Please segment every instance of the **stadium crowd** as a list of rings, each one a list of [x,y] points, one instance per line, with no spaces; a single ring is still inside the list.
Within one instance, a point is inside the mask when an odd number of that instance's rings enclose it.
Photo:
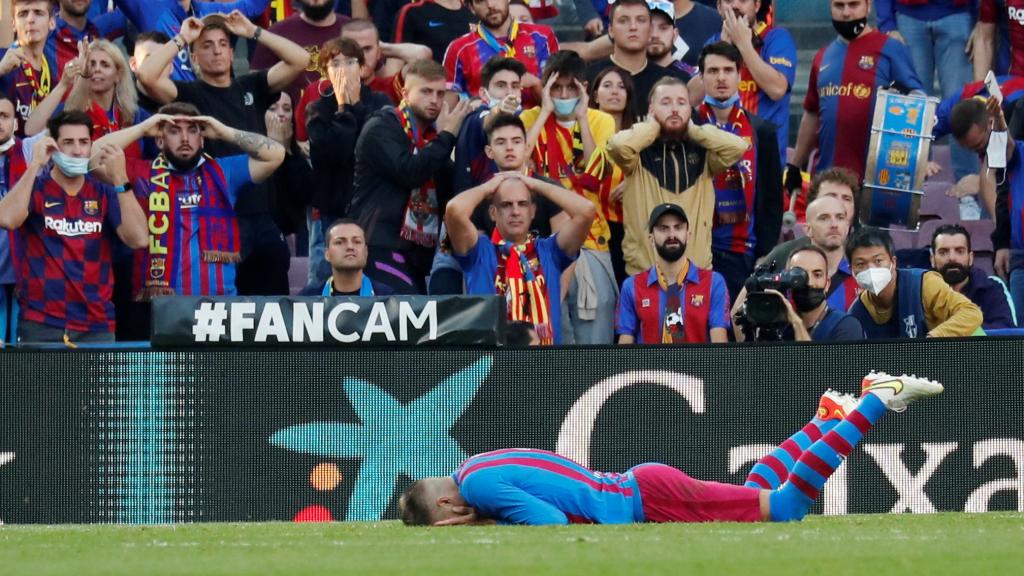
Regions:
[[[1024,35],[1016,0],[828,0],[835,36],[808,62],[799,62],[795,38],[776,20],[772,0],[573,0],[577,30],[562,40],[546,22],[558,12],[553,0],[242,0],[0,0],[0,226],[9,231],[0,235],[0,341],[89,342],[148,339],[149,301],[167,295],[273,295],[498,294],[506,300],[508,320],[527,328],[524,340],[544,344],[678,343],[760,339],[817,340],[968,335],[1016,327],[1015,312],[1024,303],[1024,144]],[[864,187],[876,93],[881,87],[939,99],[933,131],[950,145],[934,147],[921,204],[921,232],[862,226],[872,190]],[[798,132],[788,129],[798,65],[810,70]],[[308,256],[308,274],[297,284],[288,267]]]

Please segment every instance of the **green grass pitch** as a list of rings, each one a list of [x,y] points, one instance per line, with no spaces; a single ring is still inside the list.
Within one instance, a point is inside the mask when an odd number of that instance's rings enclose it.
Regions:
[[[1024,513],[944,514],[926,515],[857,515],[842,517],[813,516],[794,524],[654,524],[613,526],[407,528],[396,522],[309,524],[273,523],[251,524],[201,524],[170,526],[0,526],[0,572],[3,576],[65,574],[73,575],[232,574],[330,575],[335,574],[469,575],[490,574],[556,575],[686,574],[814,575],[969,574],[973,576],[1019,573],[1024,557]]]

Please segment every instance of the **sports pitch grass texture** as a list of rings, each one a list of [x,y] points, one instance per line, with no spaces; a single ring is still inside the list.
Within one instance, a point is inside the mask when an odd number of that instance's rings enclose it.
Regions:
[[[923,515],[858,515],[842,517],[810,517],[800,524],[655,524],[614,526],[407,528],[396,522],[309,524],[275,523],[247,524],[201,524],[170,526],[0,526],[0,575],[114,575],[186,574],[209,575],[238,574],[322,575],[343,574],[461,575],[500,574],[591,576],[603,574],[757,575],[808,574],[822,575],[967,574],[972,576],[1019,574],[1024,560],[1024,513],[944,514]]]

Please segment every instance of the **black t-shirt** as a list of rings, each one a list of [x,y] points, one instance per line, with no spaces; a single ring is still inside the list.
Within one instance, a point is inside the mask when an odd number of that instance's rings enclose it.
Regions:
[[[215,87],[200,80],[188,82],[174,81],[178,94],[177,101],[190,103],[196,106],[201,114],[214,117],[224,124],[236,129],[266,135],[265,112],[279,97],[279,92],[272,92],[267,82],[267,70],[242,75],[234,79],[228,88]],[[264,185],[240,194],[235,209],[238,214],[252,214],[270,211],[269,195]],[[219,157],[242,154],[242,150],[233,143],[207,139],[204,143],[204,151],[214,157]]]
[[[676,77],[686,83],[690,78],[686,73],[674,68],[661,66],[649,61],[642,71],[632,76],[635,91],[634,104],[634,110],[638,117],[642,117],[648,113],[649,93],[653,86],[662,78],[667,76]],[[588,83],[592,84],[599,73],[605,69],[616,64],[609,58],[591,63],[588,67],[586,73]]]
[[[265,112],[279,97],[279,92],[272,92],[267,82],[267,71],[263,70],[243,75],[234,79],[228,88],[216,87],[199,80],[188,82],[174,81],[178,93],[177,101],[191,103],[197,107],[202,114],[214,117],[226,125],[236,129],[266,135]],[[215,157],[242,154],[241,150],[232,143],[216,140],[210,140],[205,143],[205,150]]]
[[[692,66],[697,67],[700,54],[708,39],[712,36],[721,32],[723,22],[721,17],[716,10],[695,2],[691,11],[684,16],[677,18],[675,22],[679,35],[689,48],[683,57],[683,61]]]
[[[396,26],[396,42],[414,43],[424,45],[431,48],[435,62],[443,62],[446,50],[454,40],[470,31],[470,24],[476,23],[477,19],[464,5],[458,10],[451,10],[429,0],[424,2],[407,5],[400,14]]]

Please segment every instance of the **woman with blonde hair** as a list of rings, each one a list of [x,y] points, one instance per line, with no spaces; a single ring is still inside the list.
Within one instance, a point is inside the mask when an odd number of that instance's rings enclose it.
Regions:
[[[87,45],[79,42],[79,56],[67,63],[60,81],[44,100],[37,105],[25,125],[25,134],[31,136],[43,131],[49,118],[62,110],[79,110],[88,114],[94,123],[93,141],[107,134],[141,122],[149,115],[139,107],[137,91],[125,56],[117,46],[108,40],[98,39]],[[141,150],[137,141],[125,150],[126,157],[142,157]]]

